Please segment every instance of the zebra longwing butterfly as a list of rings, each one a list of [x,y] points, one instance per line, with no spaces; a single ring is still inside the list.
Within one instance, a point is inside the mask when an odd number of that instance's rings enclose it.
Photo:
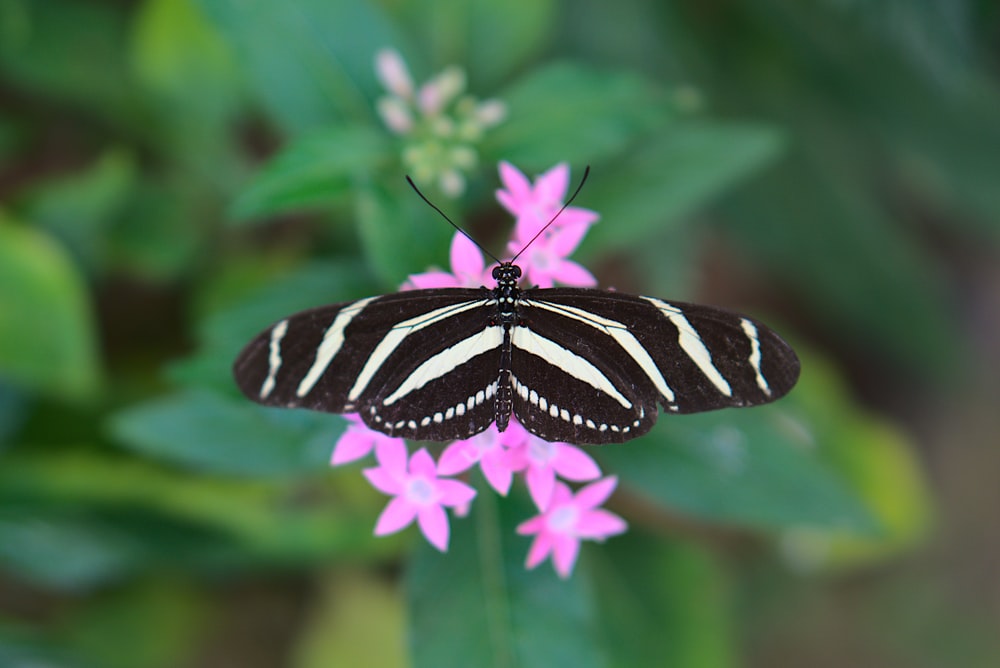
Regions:
[[[233,367],[236,382],[247,397],[262,404],[337,413],[358,412],[367,426],[389,435],[440,441],[468,438],[494,424],[503,432],[512,414],[531,432],[547,440],[586,444],[622,442],[646,433],[657,420],[660,405],[674,414],[767,403],[785,395],[797,381],[800,365],[794,352],[776,333],[752,318],[713,307],[585,288],[517,288],[521,268],[505,261],[492,269],[496,287],[413,290],[320,307],[287,317],[258,335],[238,356]]]

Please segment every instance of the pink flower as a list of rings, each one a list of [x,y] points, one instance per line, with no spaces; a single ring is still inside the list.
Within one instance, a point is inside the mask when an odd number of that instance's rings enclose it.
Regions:
[[[523,253],[520,258],[526,284],[546,288],[558,283],[575,286],[591,286],[597,283],[592,274],[579,264],[567,259],[575,250],[593,222],[597,220],[597,213],[582,208],[568,207],[559,214],[563,205],[569,181],[569,169],[565,163],[559,164],[537,178],[534,185],[518,170],[507,162],[501,162],[499,169],[501,178],[506,188],[496,191],[497,200],[517,218],[513,237],[507,248],[512,255]],[[551,220],[551,225],[540,237],[534,238]]]
[[[593,275],[579,263],[566,259],[576,248],[587,231],[587,225],[574,225],[566,227],[551,228],[528,246],[519,259],[518,263],[523,269],[523,280],[526,284],[543,288],[551,287],[556,283],[572,286],[594,286],[597,282]],[[520,240],[513,242],[510,248],[519,247],[515,252],[520,252],[532,238],[528,237],[521,244]]]
[[[348,414],[344,416],[349,423],[348,427],[336,443],[331,459],[331,465],[335,466],[345,464],[365,457],[380,444],[395,441],[405,445],[404,438],[392,437],[368,428],[363,422],[358,414]]]
[[[439,478],[433,458],[425,449],[420,449],[407,460],[407,448],[401,440],[394,439],[390,442],[380,443],[376,448],[376,458],[381,466],[364,470],[364,474],[374,487],[385,494],[393,496],[381,514],[376,524],[374,534],[378,536],[394,533],[406,527],[416,519],[420,529],[429,542],[440,551],[447,551],[449,536],[449,524],[444,507],[461,506],[470,502],[476,494],[474,489],[462,482]]]
[[[526,568],[533,569],[551,554],[554,566],[560,577],[567,578],[571,573],[577,559],[581,540],[603,541],[606,537],[623,533],[628,526],[619,516],[598,507],[609,498],[617,483],[616,477],[612,476],[581,488],[575,496],[564,483],[557,483],[549,507],[543,513],[524,522],[516,528],[519,535],[536,535],[526,558]]]
[[[441,271],[433,271],[410,275],[402,287],[403,290],[449,287],[471,287],[475,288],[492,284],[491,268],[487,269],[482,254],[473,242],[460,233],[456,232],[453,238],[450,251],[450,261],[452,273]]]
[[[467,470],[478,463],[483,474],[487,481],[499,494],[506,496],[512,484],[513,474],[509,453],[504,445],[504,437],[493,424],[489,429],[468,439],[455,441],[444,450],[439,460],[438,472],[445,475],[454,475]]]
[[[578,482],[593,480],[601,476],[601,472],[595,461],[581,449],[567,443],[546,441],[530,433],[519,423],[512,419],[502,438],[509,448],[507,460],[511,469],[516,472],[526,471],[525,480],[530,494],[537,508],[542,511],[546,510],[551,502],[557,475],[567,480]]]
[[[517,219],[514,238],[512,252],[516,253],[557,214],[564,204],[569,182],[569,167],[563,162],[536,178],[534,185],[517,168],[506,162],[500,162],[499,173],[505,188],[496,191],[497,200]],[[596,212],[576,207],[567,207],[552,224],[556,229],[581,225],[585,230],[599,218]]]

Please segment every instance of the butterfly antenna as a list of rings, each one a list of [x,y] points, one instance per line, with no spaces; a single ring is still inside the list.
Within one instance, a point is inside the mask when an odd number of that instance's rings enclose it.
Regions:
[[[581,190],[588,177],[590,169],[589,165],[586,167],[579,183],[572,195],[556,213],[521,249],[510,261],[512,263],[536,240],[545,232],[574,200]]]
[[[419,195],[421,199],[433,209],[460,233],[468,239],[486,255],[498,264],[502,264],[501,260],[484,247],[463,229],[454,222],[437,206],[428,199],[419,189],[409,175],[406,175],[406,180],[414,191]]]

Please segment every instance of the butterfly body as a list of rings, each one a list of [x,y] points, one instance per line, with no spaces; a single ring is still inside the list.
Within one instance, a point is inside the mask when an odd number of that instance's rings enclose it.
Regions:
[[[495,288],[441,288],[403,292],[322,307],[292,315],[259,334],[239,355],[234,366],[235,380],[246,396],[262,404],[338,413],[357,412],[368,426],[387,434],[421,440],[465,439],[495,424],[503,432],[513,414],[531,432],[548,440],[595,444],[626,441],[649,431],[662,408],[668,412],[683,413],[771,402],[789,391],[798,377],[799,363],[792,349],[773,331],[751,318],[716,308],[598,290],[575,288],[519,289],[520,267],[507,261],[494,267]]]

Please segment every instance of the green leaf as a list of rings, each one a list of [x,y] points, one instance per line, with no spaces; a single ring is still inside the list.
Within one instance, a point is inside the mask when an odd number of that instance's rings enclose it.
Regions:
[[[371,530],[383,498],[371,489],[351,466],[306,479],[287,480],[241,479],[192,474],[123,455],[77,448],[52,455],[38,454],[45,449],[29,447],[6,454],[0,470],[0,506],[19,509],[22,516],[38,513],[45,517],[51,508],[70,508],[100,523],[102,534],[91,533],[91,540],[100,541],[102,536],[118,536],[140,550],[143,564],[172,567],[198,565],[225,572],[251,564],[293,564],[328,558],[335,554],[365,557],[398,551],[398,541],[372,538]]]
[[[583,253],[601,251],[611,248],[642,243],[660,233],[671,223],[710,203],[724,191],[759,169],[778,154],[782,146],[782,135],[773,127],[749,124],[682,121],[666,126],[635,149],[617,157],[612,163],[594,170],[582,200],[584,205],[601,213],[601,223],[593,227],[586,239]]]
[[[372,126],[357,124],[343,124],[308,133],[296,139],[286,147],[259,172],[234,202],[231,214],[238,221],[277,213],[326,206],[343,200],[360,177],[371,172],[389,156],[390,144],[386,135]]]
[[[803,378],[791,399],[808,419],[817,440],[821,457],[849,483],[880,525],[879,535],[859,535],[849,532],[802,527],[784,531],[780,544],[783,555],[798,571],[843,570],[888,559],[914,547],[928,537],[933,515],[931,495],[915,447],[899,428],[883,418],[871,414],[852,399],[843,381],[832,366],[814,357],[810,362],[810,373]]]
[[[215,229],[215,218],[207,220],[203,208],[209,204],[204,197],[192,195],[190,184],[179,180],[166,182],[149,179],[139,183],[119,221],[105,238],[108,248],[108,264],[111,268],[152,281],[163,281],[184,276],[199,259],[199,253],[208,252],[208,245]]]
[[[392,187],[384,187],[376,183],[368,183],[358,191],[356,206],[359,231],[367,260],[384,284],[398,287],[410,274],[424,271],[433,266],[447,266],[449,245],[453,230],[417,198],[405,196],[405,184]]]
[[[600,613],[600,629],[606,640],[612,658],[608,665],[623,668],[635,666],[682,666],[686,668],[722,668],[736,665],[736,642],[733,636],[726,578],[714,559],[702,549],[691,544],[651,536],[631,527],[626,534],[590,548],[586,571],[582,571],[575,577],[587,577],[592,581]]]
[[[0,515],[0,563],[8,570],[33,583],[49,588],[65,590],[85,590],[118,578],[134,570],[140,550],[126,537],[95,522],[50,514],[41,514],[29,511],[12,513],[8,510]]]
[[[376,3],[359,0],[301,0],[295,3],[273,2],[269,0],[197,0],[199,4],[236,51],[238,61],[244,65],[253,92],[272,118],[288,132],[295,134],[340,120],[361,120],[374,118],[374,101],[379,92],[375,80],[373,65],[376,50],[387,45],[399,45],[402,40]]]
[[[404,640],[407,630],[404,605],[397,587],[384,578],[370,572],[352,568],[345,568],[325,574],[319,584],[318,598],[310,605],[310,612],[296,645],[292,665],[296,668],[328,668],[332,666],[377,666],[381,668],[404,668],[408,666]]]
[[[74,657],[72,652],[34,628],[4,620],[0,624],[0,666],[43,666],[55,668],[92,668],[81,659]]]
[[[601,666],[604,653],[599,645],[595,603],[585,577],[561,581],[547,565],[527,572],[522,565],[529,542],[513,532],[518,520],[530,516],[524,502],[515,510],[511,499],[498,501],[492,492],[480,494],[473,504],[473,517],[453,520],[449,551],[443,555],[422,542],[409,569],[407,586],[410,606],[413,667],[447,668],[472,666],[524,668],[562,666],[585,668]]]
[[[136,167],[131,155],[123,150],[111,149],[106,151],[91,165],[66,177],[40,182],[27,193],[22,204],[24,216],[49,230],[67,245],[91,272],[103,267],[107,261],[107,237],[111,228],[119,217],[136,183]]]
[[[68,0],[49,0],[41,3],[28,0],[7,0],[0,9],[10,21],[0,21],[0,77],[17,87],[63,106],[67,103],[112,122],[140,129],[139,116],[136,112],[139,102],[122,55],[125,48],[125,14],[108,5]]]
[[[170,365],[169,378],[182,384],[234,394],[238,391],[232,379],[232,365],[238,352],[258,333],[278,320],[298,311],[322,305],[355,299],[372,294],[372,280],[359,262],[341,260],[336,262],[310,262],[283,275],[270,278],[261,286],[241,296],[233,302],[203,317],[197,324],[198,351],[192,356]],[[252,278],[244,273],[240,275],[241,288],[250,280],[260,281],[260,275]],[[260,272],[260,262],[253,265]]]
[[[671,665],[712,668],[731,665],[733,651],[727,620],[726,602],[718,569],[701,551],[632,531],[602,544],[584,542],[575,572],[565,581],[556,576],[549,561],[528,572],[523,565],[531,541],[515,534],[515,526],[537,512],[518,495],[499,500],[491,491],[476,498],[471,517],[453,520],[449,552],[441,554],[421,542],[408,573],[407,586],[411,609],[414,668],[464,666],[523,668],[558,666],[634,666]]]
[[[93,665],[109,668],[133,668],[137,666],[152,668],[171,668],[175,666],[189,664],[196,652],[211,610],[211,602],[206,592],[183,580],[165,577],[135,582],[87,602],[73,611],[64,629],[59,634],[79,656],[88,658]]]
[[[803,526],[840,529],[857,533],[870,533],[877,530],[870,515],[854,493],[822,459],[807,417],[784,399],[782,403],[750,409],[737,409],[690,415],[663,415],[651,435],[622,446],[604,446],[597,454],[608,470],[619,474],[623,484],[660,504],[706,521],[764,528]],[[803,376],[809,373],[808,361],[803,362]]]
[[[390,8],[397,13],[397,21],[407,27],[408,33],[418,35],[417,43],[430,48],[433,63],[439,66],[455,64],[467,69],[470,87],[484,97],[494,97],[494,88],[548,45],[553,24],[560,19],[556,3],[551,0],[510,0],[500,3],[490,0],[474,0],[461,3],[399,3]],[[420,72],[413,75],[420,78]]]
[[[643,78],[630,74],[608,74],[570,64],[556,64],[530,73],[499,96],[509,107],[509,118],[486,136],[482,149],[489,157],[485,161],[508,160],[527,173],[544,171],[556,163],[564,161],[576,166],[596,163],[621,152],[652,130],[663,125],[670,117],[665,99]]]
[[[741,248],[754,255],[777,276],[785,278],[792,290],[800,290],[803,307],[812,310],[819,324],[857,348],[929,374],[946,374],[960,367],[962,348],[953,344],[959,337],[943,285],[937,278],[933,261],[915,239],[904,234],[899,224],[884,212],[872,196],[853,184],[855,166],[848,161],[838,160],[813,145],[808,151],[798,150],[778,169],[773,170],[726,204],[726,230]]]
[[[133,25],[131,58],[139,81],[150,90],[180,106],[202,115],[218,117],[230,108],[234,102],[236,73],[233,55],[203,15],[194,0],[146,0],[139,8]]]
[[[238,475],[288,475],[322,470],[328,466],[330,452],[344,429],[343,418],[309,411],[298,411],[260,407],[246,400],[231,399],[209,392],[188,391],[153,400],[117,413],[110,419],[110,428],[114,437],[124,445],[147,456],[201,470]]]
[[[26,397],[14,387],[0,380],[0,451],[2,451],[12,437],[26,420],[28,414]]]
[[[99,386],[99,373],[93,327],[86,291],[82,279],[61,248],[41,232],[23,227],[0,216],[0,375],[18,385],[67,399],[80,400],[93,397]]]

